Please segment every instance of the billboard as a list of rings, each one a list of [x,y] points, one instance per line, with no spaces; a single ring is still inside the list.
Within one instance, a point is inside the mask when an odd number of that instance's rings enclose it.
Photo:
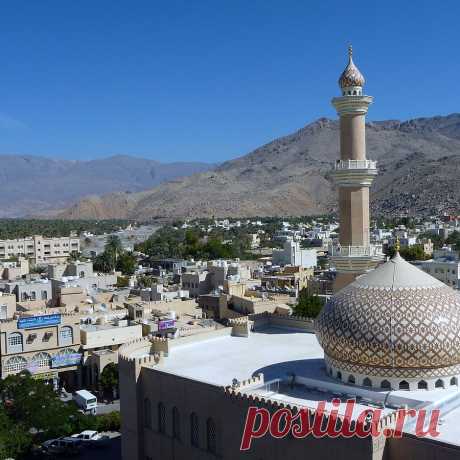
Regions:
[[[61,314],[50,314],[48,315],[35,316],[29,317],[25,317],[18,319],[17,326],[18,329],[29,329],[38,328],[57,325],[61,323]]]
[[[158,323],[158,331],[162,331],[168,329],[174,328],[175,326],[175,320],[171,319],[167,319],[169,320],[160,320]]]
[[[69,353],[67,354],[62,354],[52,357],[51,362],[51,368],[55,368],[68,366],[77,365],[81,362],[82,354],[78,353]]]

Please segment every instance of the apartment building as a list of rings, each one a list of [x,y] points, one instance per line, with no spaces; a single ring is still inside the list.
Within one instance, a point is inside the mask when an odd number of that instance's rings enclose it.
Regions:
[[[77,316],[56,313],[50,314],[44,314],[14,318],[10,316],[12,311],[9,318],[0,322],[0,374],[2,379],[11,374],[15,374],[28,369],[35,377],[51,381],[56,388],[62,380],[66,388],[78,385],[79,372],[78,372],[82,356],[79,352],[80,345],[79,320]]]
[[[6,259],[24,256],[31,260],[33,263],[56,262],[65,261],[70,254],[74,252],[80,252],[80,241],[78,237],[60,237],[50,238],[39,235],[35,235],[32,237],[8,240],[0,240],[0,259]]]

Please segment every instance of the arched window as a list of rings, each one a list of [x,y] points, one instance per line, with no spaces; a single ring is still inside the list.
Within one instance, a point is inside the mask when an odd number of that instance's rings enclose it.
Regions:
[[[353,95],[357,95],[357,93],[355,89],[353,92]]]
[[[435,382],[435,388],[444,388],[444,384],[443,380],[439,379]]]
[[[391,385],[389,381],[387,380],[383,380],[381,383],[381,388],[384,389],[391,389]]]
[[[22,292],[21,295],[21,301],[27,301],[28,297],[28,294],[26,292]]]
[[[372,386],[372,382],[367,376],[363,381],[363,386],[371,387]]]
[[[342,379],[342,375],[340,371],[337,371],[337,378],[341,380]]]
[[[428,389],[428,386],[426,381],[422,380],[418,382],[418,389],[426,389],[424,390]]]
[[[43,300],[47,300],[48,296],[48,295],[47,291],[42,291],[41,294],[41,299]]]
[[[80,271],[79,277],[82,278],[86,277],[85,276],[85,272],[84,271]]]
[[[450,381],[450,385],[458,385],[458,379],[456,377],[452,377]]]
[[[217,445],[216,440],[216,428],[215,423],[212,418],[208,418],[207,423],[206,421],[207,435],[207,450],[212,453],[216,453],[216,449]]]
[[[5,367],[5,371],[9,373],[18,372],[19,372],[27,368],[27,360],[24,358],[20,356],[16,356],[9,358],[6,362]]]
[[[348,378],[348,383],[355,384],[355,380],[354,376],[350,374]]]
[[[399,383],[399,389],[402,390],[409,390],[409,383],[406,381],[404,380]]]
[[[166,431],[166,412],[164,404],[160,402],[157,407],[158,425],[158,430],[159,432],[164,434]]]
[[[23,350],[23,337],[21,333],[17,332],[14,332],[8,335],[8,351],[11,352],[22,352]]]
[[[149,428],[153,427],[152,426],[151,411],[151,403],[149,399],[145,397],[144,402],[144,427]]]
[[[180,415],[179,411],[177,407],[174,407],[172,411],[172,428],[173,438],[178,439],[180,439]]]
[[[198,417],[196,413],[192,413],[190,416],[190,423],[191,445],[197,447],[199,447],[199,421]]]
[[[69,345],[73,343],[73,330],[71,326],[64,326],[60,329],[59,336],[59,342],[61,346],[64,346]]]
[[[32,359],[32,365],[37,367],[41,369],[50,367],[51,357],[48,353],[42,352],[39,353],[35,354]]]

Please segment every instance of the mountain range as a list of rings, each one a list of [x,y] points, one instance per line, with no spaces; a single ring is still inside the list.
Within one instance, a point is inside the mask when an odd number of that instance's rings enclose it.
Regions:
[[[70,206],[79,200],[89,195],[102,195],[117,191],[127,194],[151,188],[165,181],[207,170],[215,166],[206,163],[192,162],[162,163],[152,160],[121,155],[89,161],[76,161],[28,155],[0,155],[0,183],[2,187],[2,199],[0,203],[0,217],[17,217],[40,214],[52,214],[55,210]]]
[[[55,215],[64,218],[127,218],[145,220],[162,217],[171,218],[198,217],[302,215],[330,212],[337,208],[337,195],[330,174],[334,161],[339,158],[339,126],[337,121],[321,118],[292,134],[275,140],[243,156],[196,174],[162,183],[148,190],[132,193],[121,190],[105,195],[88,197]],[[379,174],[371,190],[372,211],[384,215],[425,215],[460,211],[460,114],[448,115],[402,121],[392,120],[368,123],[366,133],[367,157],[378,161]]]

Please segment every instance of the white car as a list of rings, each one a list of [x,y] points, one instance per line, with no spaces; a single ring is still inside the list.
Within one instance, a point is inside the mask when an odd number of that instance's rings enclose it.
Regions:
[[[72,439],[76,439],[80,441],[85,445],[96,446],[103,446],[107,444],[110,439],[108,436],[100,434],[99,432],[92,430],[86,430],[78,434],[75,434],[71,436]]]

